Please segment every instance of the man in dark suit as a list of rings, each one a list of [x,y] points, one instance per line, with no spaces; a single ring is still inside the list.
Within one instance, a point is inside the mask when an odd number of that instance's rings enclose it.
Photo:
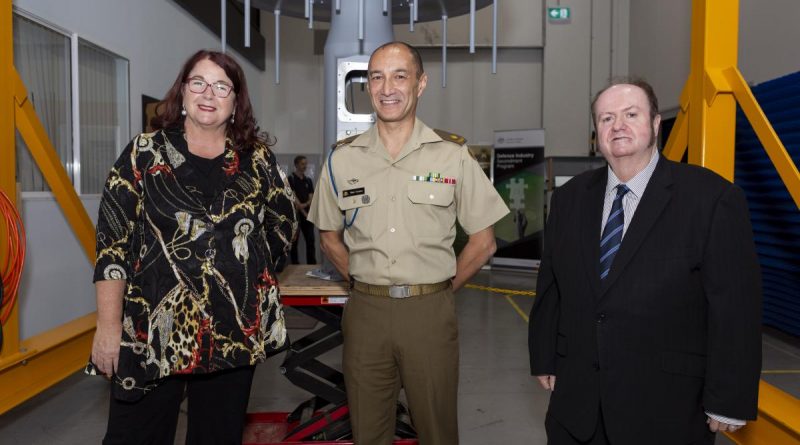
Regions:
[[[651,86],[642,80],[620,79],[596,95],[591,107],[600,149],[609,166],[579,175],[554,192],[545,238],[545,248],[537,283],[537,297],[531,312],[529,328],[530,369],[544,388],[552,391],[545,424],[550,444],[713,444],[716,431],[734,431],[756,416],[757,393],[761,359],[761,282],[746,202],[741,189],[705,168],[668,161],[655,148],[660,121],[657,100]]]

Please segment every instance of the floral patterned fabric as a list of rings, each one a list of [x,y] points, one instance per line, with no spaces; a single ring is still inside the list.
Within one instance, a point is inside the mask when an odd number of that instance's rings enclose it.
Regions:
[[[255,364],[264,360],[269,352],[282,347],[286,340],[285,325],[274,265],[289,250],[296,226],[292,191],[272,152],[264,144],[237,151],[228,144],[224,153],[222,183],[208,206],[204,205],[203,192],[193,185],[199,173],[185,155],[185,142],[182,131],[161,130],[136,137],[125,149],[111,170],[103,194],[97,226],[97,259],[93,280],[126,280],[122,319],[122,333],[118,372],[113,379],[114,397],[123,400],[137,400],[164,377],[181,374],[198,374]],[[90,362],[86,372],[96,374],[94,366]]]

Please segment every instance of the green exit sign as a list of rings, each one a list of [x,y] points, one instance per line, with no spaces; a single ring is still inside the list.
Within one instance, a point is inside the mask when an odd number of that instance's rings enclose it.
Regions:
[[[555,21],[559,22],[564,21],[568,21],[570,18],[570,7],[547,7],[547,14],[549,21]]]

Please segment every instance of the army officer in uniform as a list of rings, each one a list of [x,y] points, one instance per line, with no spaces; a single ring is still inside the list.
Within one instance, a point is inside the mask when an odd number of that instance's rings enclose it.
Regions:
[[[351,297],[345,308],[343,320],[344,346],[343,366],[355,443],[367,445],[391,444],[395,430],[396,400],[401,386],[405,388],[412,419],[422,445],[458,443],[457,410],[458,358],[458,334],[453,291],[457,290],[486,263],[496,249],[493,224],[509,211],[459,136],[433,130],[416,118],[416,105],[428,82],[417,49],[399,41],[382,45],[372,53],[368,68],[368,90],[377,118],[377,124],[363,134],[339,142],[323,168],[308,218],[320,229],[322,250],[351,284]],[[456,218],[470,238],[457,259],[453,249]]]

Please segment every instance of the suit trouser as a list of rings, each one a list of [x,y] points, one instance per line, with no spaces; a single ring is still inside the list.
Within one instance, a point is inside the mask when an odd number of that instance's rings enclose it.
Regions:
[[[207,444],[212,445],[242,445],[242,435],[246,420],[246,413],[255,366],[248,366],[210,374],[168,377],[158,386],[136,402],[120,401],[111,396],[108,425],[103,444],[157,445],[174,443],[179,412],[185,391],[188,402],[188,419],[186,444],[193,445]]]
[[[343,367],[355,444],[363,445],[383,445],[392,443],[396,421],[396,404],[401,386],[404,387],[413,424],[418,434],[420,445],[453,445],[458,443],[457,408],[458,366],[459,357],[458,330],[453,291],[449,288],[444,291],[401,299],[369,295],[353,290],[344,310],[342,329],[344,337],[343,352]]]

